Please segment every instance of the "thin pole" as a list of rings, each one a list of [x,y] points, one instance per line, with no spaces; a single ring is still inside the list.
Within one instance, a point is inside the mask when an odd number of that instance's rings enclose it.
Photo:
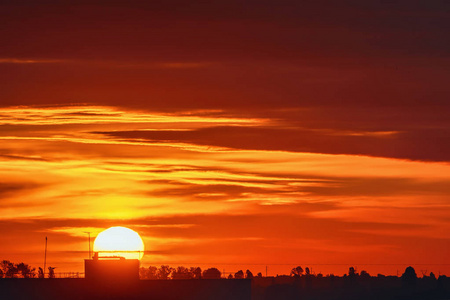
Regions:
[[[267,278],[267,273],[268,267],[266,265],[266,276]]]
[[[45,238],[45,248],[44,263],[44,268],[43,273],[45,279],[46,266],[46,262],[47,248],[47,235]]]

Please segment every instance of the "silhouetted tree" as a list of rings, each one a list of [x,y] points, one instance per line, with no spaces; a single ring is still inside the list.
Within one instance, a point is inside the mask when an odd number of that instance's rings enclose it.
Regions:
[[[18,264],[17,263],[16,268],[17,272],[21,274],[23,278],[33,278],[35,275],[35,268],[31,268],[28,264],[24,264],[23,262]]]
[[[358,275],[355,268],[353,266],[349,268],[348,276],[351,278],[354,278]]]
[[[416,285],[417,275],[414,268],[410,266],[408,267],[407,267],[401,277],[402,278],[402,282],[407,285]]]
[[[293,268],[291,271],[290,275],[296,277],[300,277],[303,273],[303,268],[300,266],[296,266],[298,267]]]
[[[8,260],[3,260],[0,264],[2,270],[5,278],[12,278],[16,277],[17,271],[16,265]]]
[[[172,271],[172,278],[175,279],[192,279],[194,276],[194,274],[190,272],[191,271],[187,268],[182,266],[180,266],[178,267]]]
[[[2,274],[5,274],[7,270],[8,267],[8,263],[11,263],[7,260],[2,260],[0,263],[0,269],[2,270]]]
[[[44,272],[42,268],[40,266],[38,269],[38,278],[44,278]]]
[[[9,260],[2,260],[0,263],[0,268],[2,271],[3,276],[6,278],[7,278],[7,272],[9,267],[11,263]]]
[[[167,265],[160,265],[162,266],[158,269],[157,274],[158,279],[162,279],[167,280],[169,277],[173,270],[173,268],[172,268]]]
[[[432,272],[431,272],[429,277],[431,278],[429,279],[436,280],[436,277],[434,273]]]
[[[370,279],[371,276],[370,275],[367,271],[363,270],[359,273],[361,274],[359,275],[361,279]]]
[[[253,273],[249,270],[247,268],[246,272],[246,276],[244,276],[248,279],[253,279],[254,276]]]
[[[190,271],[193,275],[194,278],[197,279],[201,279],[202,275],[202,271],[200,267],[192,267],[191,266]]]
[[[311,275],[311,272],[308,266],[307,268],[306,266],[305,271],[305,275],[307,276]]]
[[[244,278],[244,274],[242,270],[240,270],[234,274],[234,278],[237,279],[242,279]]]
[[[257,275],[258,278],[262,278],[263,276],[261,272],[258,272]]]
[[[48,277],[49,278],[55,278],[55,273],[54,271],[55,267],[48,267],[48,272],[49,270]]]
[[[154,266],[150,266],[147,268],[140,268],[139,273],[141,279],[156,279],[158,278],[157,275],[158,268]]]
[[[0,269],[0,278],[3,278],[4,273],[3,275],[3,271],[4,270]]]
[[[233,279],[233,275],[231,274],[229,274],[227,278],[229,279]]]
[[[220,279],[221,277],[221,272],[216,268],[210,268],[208,269],[203,271],[203,278],[208,279]]]
[[[323,274],[322,273],[318,273],[317,276],[317,278],[323,278]]]

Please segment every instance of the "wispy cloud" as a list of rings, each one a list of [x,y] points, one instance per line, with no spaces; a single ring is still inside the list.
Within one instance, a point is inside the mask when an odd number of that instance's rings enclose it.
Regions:
[[[237,124],[229,124],[225,126],[206,126],[188,131],[165,130],[151,131],[130,131],[92,132],[129,141],[141,141],[164,142],[168,143],[179,142],[245,150],[253,150],[284,151],[338,154],[363,155],[417,160],[444,161],[450,160],[448,149],[450,144],[445,141],[445,137],[449,135],[449,130],[445,129],[439,130],[418,130],[407,132],[381,132],[377,131],[369,132],[349,131],[343,132],[332,130],[321,130],[302,128],[283,128],[279,126],[270,126],[269,121],[264,124],[260,123],[259,126],[250,126],[244,127]]]
[[[66,124],[90,124],[113,123],[117,124],[122,123],[142,123],[141,127],[148,125],[147,129],[162,129],[156,125],[162,123],[170,124],[169,128],[178,123],[189,123],[193,129],[196,125],[203,126],[208,123],[233,125],[244,124],[261,124],[268,121],[268,119],[258,118],[245,118],[221,116],[216,109],[211,111],[213,116],[208,116],[208,111],[201,110],[197,116],[196,111],[186,112],[180,114],[172,113],[162,113],[158,112],[152,113],[134,110],[122,110],[118,108],[111,107],[78,105],[72,106],[42,107],[12,107],[2,108],[0,112],[1,116],[0,125],[51,125],[58,126]]]
[[[159,61],[143,60],[138,61],[128,60],[100,60],[78,59],[59,59],[37,58],[11,58],[0,58],[0,64],[56,64],[61,63],[88,67],[101,68],[138,69],[156,69],[154,70],[163,69],[176,69],[180,70],[187,69],[197,69],[206,68],[215,64],[211,62],[190,62],[192,61],[185,62],[181,61],[175,62],[167,61],[163,62]]]
[[[55,59],[34,59],[14,58],[0,58],[0,64],[40,64],[57,63],[61,63],[66,62],[65,60]]]
[[[211,63],[204,63],[186,62],[169,62],[165,63],[161,63],[157,65],[160,66],[164,68],[175,69],[186,69],[199,68],[203,68],[211,65]]]

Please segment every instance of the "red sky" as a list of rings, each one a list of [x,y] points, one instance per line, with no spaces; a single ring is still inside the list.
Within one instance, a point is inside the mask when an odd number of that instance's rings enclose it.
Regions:
[[[216,266],[229,272],[248,267],[258,273],[269,264],[269,274],[286,273],[295,265],[310,266],[317,272],[343,274],[352,265],[372,273],[396,274],[410,264],[419,269],[450,274],[449,248],[450,244],[450,112],[449,1],[412,1],[211,1],[140,1],[2,1],[0,8],[0,200],[1,258],[41,266],[45,235],[49,238],[49,263],[62,271],[81,271],[87,251],[87,230],[95,234],[110,226],[127,226],[141,233],[148,251],[142,265],[159,264]]]

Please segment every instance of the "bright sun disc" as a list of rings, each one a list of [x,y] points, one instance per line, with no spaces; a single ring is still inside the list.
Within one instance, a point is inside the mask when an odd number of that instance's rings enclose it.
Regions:
[[[94,242],[94,252],[98,252],[98,257],[123,257],[127,259],[142,259],[144,252],[144,244],[142,239],[137,232],[125,227],[111,227],[99,233]]]

